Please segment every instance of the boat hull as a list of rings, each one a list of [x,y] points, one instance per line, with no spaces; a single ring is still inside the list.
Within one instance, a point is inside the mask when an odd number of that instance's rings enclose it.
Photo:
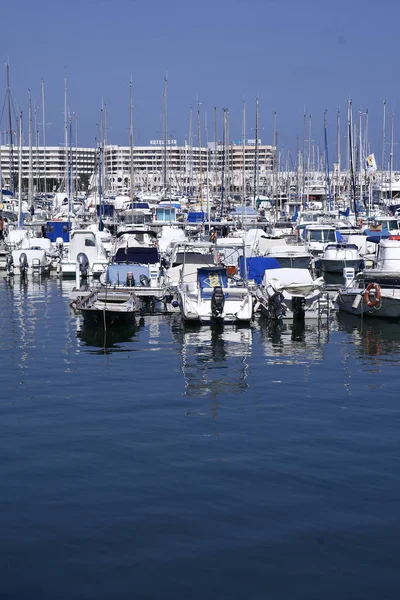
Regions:
[[[395,319],[400,319],[400,290],[396,289],[388,290],[390,289],[381,290],[381,300],[376,307],[370,307],[365,303],[363,295],[365,293],[363,288],[355,289],[347,289],[338,291],[337,304],[340,311],[359,316],[368,316],[380,318]]]
[[[320,258],[321,268],[322,272],[330,273],[343,274],[343,270],[346,268],[353,268],[357,272],[361,269],[362,263],[362,258],[351,260],[342,260],[328,259]]]

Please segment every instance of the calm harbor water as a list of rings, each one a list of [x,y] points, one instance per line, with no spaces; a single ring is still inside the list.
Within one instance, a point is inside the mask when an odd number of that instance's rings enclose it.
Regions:
[[[132,328],[108,333],[106,341],[99,331],[85,329],[68,304],[71,284],[52,279],[25,285],[0,283],[1,359],[0,478],[0,599],[84,599],[298,599],[370,600],[399,598],[400,410],[399,406],[400,324],[363,321],[337,315],[330,327],[307,324],[304,329],[271,326],[257,318],[250,329],[184,328],[177,315],[144,315]]]

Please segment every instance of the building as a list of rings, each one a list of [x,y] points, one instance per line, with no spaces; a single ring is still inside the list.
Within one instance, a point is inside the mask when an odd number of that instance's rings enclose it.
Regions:
[[[256,153],[255,145],[249,143],[244,146],[237,144],[222,145],[210,143],[208,147],[180,146],[171,139],[166,146],[159,140],[153,140],[149,146],[134,146],[133,151],[133,169],[131,169],[131,150],[130,146],[107,145],[102,153],[102,185],[105,190],[114,193],[126,192],[130,187],[130,177],[133,170],[135,187],[158,191],[167,188],[177,188],[186,193],[198,186],[208,184],[216,189],[222,185],[222,176],[226,185],[238,188],[244,171],[247,177],[254,172],[257,158],[259,177],[272,172],[274,161],[274,150],[273,146],[259,145]],[[94,183],[98,180],[100,159],[100,153],[94,148],[73,147],[67,151],[64,146],[45,147],[32,147],[32,169],[33,187],[34,191],[85,190],[90,182]],[[19,165],[19,148],[2,145],[0,149],[0,161],[3,187],[12,188],[17,186]],[[28,189],[30,157],[29,147],[22,146],[22,181],[24,189]]]

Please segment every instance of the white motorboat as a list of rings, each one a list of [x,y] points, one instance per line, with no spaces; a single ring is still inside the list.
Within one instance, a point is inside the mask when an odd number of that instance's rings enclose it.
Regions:
[[[53,261],[57,256],[57,252],[53,247],[50,240],[46,238],[22,238],[21,247],[12,251],[7,262],[7,269],[8,275],[13,276],[39,275],[41,276],[49,274],[52,266]]]
[[[70,242],[59,262],[57,266],[58,271],[64,277],[75,277],[77,269],[83,278],[88,276],[99,277],[104,271],[108,263],[106,252],[101,242],[92,230],[73,230],[70,234]]]
[[[324,281],[322,277],[314,280],[310,272],[305,269],[281,268],[279,269],[269,269],[265,271],[262,283],[256,291],[256,298],[260,305],[262,313],[270,319],[318,318],[324,314],[329,314],[333,308],[333,304],[328,295],[322,292]]]
[[[379,284],[382,287],[400,287],[400,239],[382,239],[377,246],[376,257],[372,268],[365,269],[359,274],[359,278],[366,284],[374,282]]]
[[[302,237],[307,250],[315,256],[321,256],[328,243],[336,243],[339,241],[343,241],[342,236],[337,233],[334,226],[321,224],[315,224],[311,225],[307,225],[302,232]]]
[[[319,259],[322,272],[331,273],[343,273],[343,268],[353,268],[356,273],[362,268],[363,260],[358,247],[356,244],[348,244],[343,242],[343,243],[331,243],[326,246],[321,257]]]
[[[182,317],[185,322],[216,323],[249,323],[253,315],[253,298],[247,287],[236,285],[231,278],[228,278],[227,268],[223,266],[203,267],[193,270],[193,266],[184,264],[181,271],[181,277],[177,288],[178,300]]]
[[[276,258],[282,268],[296,268],[309,269],[313,258],[312,254],[305,249],[303,245],[287,244],[286,245],[274,246],[268,249],[265,256],[269,258]]]

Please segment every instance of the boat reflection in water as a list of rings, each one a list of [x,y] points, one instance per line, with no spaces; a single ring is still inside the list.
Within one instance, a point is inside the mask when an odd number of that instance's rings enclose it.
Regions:
[[[361,319],[357,316],[339,312],[338,315],[338,321],[339,329],[352,335],[352,343],[357,347],[356,354],[361,357],[382,357],[383,360],[389,360],[388,356],[393,356],[392,361],[399,364],[400,344],[400,322],[395,322],[388,320],[365,317]]]
[[[114,352],[132,352],[132,348],[126,346],[126,343],[131,341],[137,332],[144,324],[144,318],[134,320],[129,324],[122,326],[115,326],[109,327],[105,330],[99,327],[88,325],[77,318],[77,337],[82,341],[81,348],[85,351],[96,354],[108,354]]]
[[[246,381],[248,368],[247,360],[251,353],[252,329],[248,327],[243,328],[232,326],[227,327],[219,326],[205,327],[192,325],[184,326],[176,321],[173,326],[173,334],[175,338],[181,345],[182,368],[185,384],[185,395],[194,396],[210,396],[217,398],[222,394],[241,394],[249,387]]]
[[[261,318],[258,322],[264,353],[268,364],[302,364],[306,365],[316,361],[318,362],[323,360],[323,349],[329,340],[329,334],[332,324],[325,321],[317,320],[295,320],[292,322],[269,320]]]

